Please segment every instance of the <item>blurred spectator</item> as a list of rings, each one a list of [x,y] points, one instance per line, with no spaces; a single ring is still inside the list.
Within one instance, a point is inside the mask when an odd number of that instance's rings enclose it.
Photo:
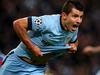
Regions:
[[[94,46],[88,46],[83,49],[83,53],[87,55],[91,55],[95,54],[100,53],[100,46],[92,47]]]
[[[100,63],[99,59],[100,55],[100,46],[94,46],[96,47],[92,46],[87,46],[83,49],[83,53],[88,56],[90,57],[91,65],[91,69],[92,75],[100,75],[100,72],[99,74],[100,70]]]

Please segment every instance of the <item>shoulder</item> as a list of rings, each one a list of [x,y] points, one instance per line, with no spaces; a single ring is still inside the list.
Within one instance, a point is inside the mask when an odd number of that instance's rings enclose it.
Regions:
[[[49,21],[53,21],[59,18],[61,16],[58,14],[51,14],[53,15],[48,15],[36,16],[31,16],[33,22],[36,22],[47,21],[45,22]]]
[[[51,22],[49,21],[54,21],[60,17],[60,15],[58,14],[54,14],[50,15],[47,15],[41,16],[42,19],[47,22],[47,21]]]

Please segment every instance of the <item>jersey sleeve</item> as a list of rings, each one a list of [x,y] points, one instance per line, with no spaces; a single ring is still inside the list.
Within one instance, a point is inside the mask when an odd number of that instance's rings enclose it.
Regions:
[[[45,29],[45,24],[44,23],[45,19],[44,21],[43,17],[39,16],[41,17],[33,16],[29,16],[28,19],[28,29],[31,30],[36,31],[40,31],[44,29]]]
[[[30,15],[28,18],[28,30],[32,30],[32,17]]]

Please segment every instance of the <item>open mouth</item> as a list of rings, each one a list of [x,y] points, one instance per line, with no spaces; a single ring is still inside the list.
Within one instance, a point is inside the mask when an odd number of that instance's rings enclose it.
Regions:
[[[77,25],[73,25],[74,28],[77,28],[79,26]]]
[[[73,25],[72,31],[76,31],[79,26],[80,25]]]

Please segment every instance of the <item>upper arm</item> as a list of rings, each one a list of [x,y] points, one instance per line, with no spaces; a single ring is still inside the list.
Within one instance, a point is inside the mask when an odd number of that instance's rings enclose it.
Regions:
[[[26,29],[27,31],[28,27],[28,17],[24,17],[26,18],[21,18],[14,21],[13,24],[14,29],[21,27]]]
[[[46,19],[45,18],[40,16],[41,17],[34,16],[31,16],[27,17],[15,20],[13,23],[13,24],[15,31],[17,27],[19,30],[20,27],[26,29],[27,30],[40,31],[44,30],[46,27],[44,23],[45,23]]]

